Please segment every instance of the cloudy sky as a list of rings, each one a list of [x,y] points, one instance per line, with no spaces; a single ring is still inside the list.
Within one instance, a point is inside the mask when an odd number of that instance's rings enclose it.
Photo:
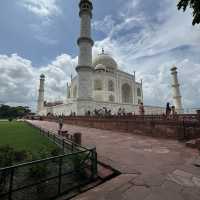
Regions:
[[[106,0],[93,0],[94,8],[94,15],[92,24],[95,43],[93,50],[94,56],[100,51],[102,47],[117,60],[120,68],[130,73],[136,70],[138,82],[142,78],[144,82],[144,92],[145,104],[152,105],[165,105],[165,101],[171,101],[170,80],[170,67],[175,64],[178,67],[184,106],[187,108],[196,107],[200,107],[200,26],[191,26],[192,20],[191,11],[184,13],[176,10],[176,1],[170,0],[114,0],[110,1]],[[0,103],[7,103],[15,105],[29,105],[34,109],[36,104],[37,96],[38,80],[41,73],[45,74],[47,78],[46,85],[46,99],[50,101],[60,99],[64,99],[66,95],[66,85],[69,80],[71,74],[75,75],[75,68],[77,61],[78,49],[76,45],[76,41],[79,34],[78,0],[1,0],[0,5]]]

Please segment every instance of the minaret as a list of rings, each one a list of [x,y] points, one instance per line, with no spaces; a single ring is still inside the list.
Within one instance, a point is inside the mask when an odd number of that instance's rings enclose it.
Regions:
[[[94,43],[92,39],[91,38],[91,28],[92,8],[93,10],[92,2],[89,0],[81,0],[79,4],[79,6],[80,10],[79,15],[81,19],[80,36],[77,42],[79,47],[79,52],[78,65],[76,68],[76,70],[78,74],[78,87],[77,96],[78,100],[92,100],[92,70],[93,72],[92,63],[92,48]]]
[[[70,87],[68,81],[67,84],[67,101],[70,97]]]
[[[40,78],[40,82],[38,96],[37,113],[39,114],[42,109],[43,109],[44,105],[44,86],[45,78],[44,74],[41,74]]]
[[[141,79],[141,100],[144,104],[144,100],[143,87],[143,79]]]
[[[138,104],[136,102],[137,98],[136,85],[136,71],[132,72],[134,73],[133,76],[133,88],[134,100],[133,98],[134,102],[133,100],[134,105]]]
[[[180,90],[179,85],[180,87],[178,80],[177,70],[176,66],[174,66],[171,68],[172,82],[172,91],[174,103],[175,109],[176,109],[178,113],[182,113],[183,109],[182,105],[181,96]]]

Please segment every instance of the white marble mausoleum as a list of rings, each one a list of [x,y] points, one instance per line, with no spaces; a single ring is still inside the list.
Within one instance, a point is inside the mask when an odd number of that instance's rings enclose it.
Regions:
[[[79,6],[80,10],[79,15],[81,20],[80,31],[80,36],[77,41],[79,49],[79,54],[78,65],[76,68],[77,75],[72,79],[71,83],[67,85],[67,93],[65,102],[56,104],[45,104],[45,75],[42,74],[40,78],[40,85],[38,98],[37,115],[44,115],[50,114],[59,115],[69,115],[72,113],[76,113],[76,115],[84,115],[88,111],[92,112],[96,109],[99,109],[105,107],[110,110],[111,110],[112,114],[116,114],[119,108],[125,109],[126,113],[138,113],[138,104],[144,101],[143,96],[143,92],[142,81],[137,83],[135,74],[130,74],[120,70],[120,67],[113,57],[104,52],[104,50],[95,58],[92,57],[92,48],[94,43],[91,36],[91,23],[93,6],[91,0],[80,0]],[[152,114],[154,113],[159,114],[164,113],[164,109],[160,107],[145,106],[145,114]]]

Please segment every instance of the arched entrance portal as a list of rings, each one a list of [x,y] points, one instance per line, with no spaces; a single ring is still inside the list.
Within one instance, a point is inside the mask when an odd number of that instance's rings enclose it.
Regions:
[[[133,103],[133,99],[131,86],[128,84],[126,83],[122,85],[122,103]]]

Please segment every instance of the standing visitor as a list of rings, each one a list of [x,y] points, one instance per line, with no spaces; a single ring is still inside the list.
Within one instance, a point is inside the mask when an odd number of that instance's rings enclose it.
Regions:
[[[121,106],[118,110],[118,116],[121,116],[122,112]]]
[[[167,102],[166,109],[166,117],[168,120],[171,113],[171,109],[170,104],[171,103]]]
[[[63,124],[63,120],[62,116],[60,116],[58,121],[59,125],[59,129],[58,134],[60,134],[62,130]]]
[[[140,115],[144,115],[145,113],[144,106],[142,102],[141,102],[139,106],[139,113]]]
[[[126,115],[126,111],[124,107],[122,110],[122,115],[125,116]]]
[[[172,106],[171,108],[173,119],[175,117],[176,113],[176,111],[175,106]]]

